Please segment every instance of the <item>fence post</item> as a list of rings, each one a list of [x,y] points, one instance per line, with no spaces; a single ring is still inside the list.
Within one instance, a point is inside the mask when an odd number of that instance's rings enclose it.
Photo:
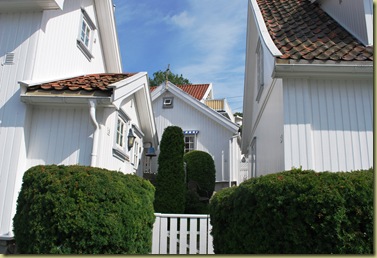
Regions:
[[[161,213],[155,213],[155,221],[153,226],[152,243],[152,254],[159,254],[160,240],[160,232],[161,216],[160,218]]]

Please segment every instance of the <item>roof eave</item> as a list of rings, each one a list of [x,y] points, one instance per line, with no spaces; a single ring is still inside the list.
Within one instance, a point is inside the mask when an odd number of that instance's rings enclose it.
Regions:
[[[298,61],[292,60],[288,61],[286,60],[276,59],[273,74],[272,73],[273,78],[297,78],[305,76],[307,78],[324,78],[337,77],[341,76],[343,78],[373,78],[373,61],[361,61],[339,62],[329,61],[325,62],[321,61]]]

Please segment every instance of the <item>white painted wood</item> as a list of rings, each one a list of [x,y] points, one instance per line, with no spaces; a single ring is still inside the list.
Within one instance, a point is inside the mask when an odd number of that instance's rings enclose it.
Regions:
[[[207,253],[207,249],[208,241],[207,237],[208,231],[207,225],[208,219],[206,218],[200,218],[199,221],[199,226],[200,224],[199,231],[199,253]]]
[[[159,215],[161,214],[156,214],[155,212],[155,221],[153,226],[152,239],[152,254],[159,254],[160,242],[161,223],[161,218]]]
[[[179,254],[187,254],[187,245],[188,247],[187,238],[188,232],[187,227],[187,223],[188,219],[186,218],[181,218],[180,221],[180,227],[179,248]]]
[[[160,254],[167,254],[168,236],[168,218],[164,217],[161,217],[161,225],[160,230],[161,228],[160,235]]]
[[[169,253],[177,253],[178,234],[177,233],[177,218],[170,218],[170,222],[169,247]]]
[[[208,220],[208,241],[207,254],[214,254],[213,245],[213,238],[211,234],[212,230],[212,226],[210,222],[210,220]]]
[[[320,0],[322,10],[323,9],[338,22],[343,26],[357,38],[366,45],[373,45],[373,33],[371,29],[373,26],[373,22],[371,18],[373,15],[372,0],[344,0],[338,1]]]
[[[196,254],[197,252],[197,238],[198,234],[197,229],[197,219],[191,219],[190,222],[190,232],[189,239],[190,237],[189,246],[189,254]]]

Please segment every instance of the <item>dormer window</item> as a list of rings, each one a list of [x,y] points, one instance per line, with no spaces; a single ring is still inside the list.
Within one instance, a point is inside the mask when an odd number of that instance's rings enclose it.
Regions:
[[[172,108],[173,106],[173,97],[165,97],[167,98],[163,98],[163,108]]]
[[[86,11],[82,7],[81,12],[82,12],[80,26],[79,33],[77,41],[77,45],[78,47],[88,59],[89,61],[93,58],[92,51],[92,46],[94,39],[94,32],[96,29],[96,27]]]

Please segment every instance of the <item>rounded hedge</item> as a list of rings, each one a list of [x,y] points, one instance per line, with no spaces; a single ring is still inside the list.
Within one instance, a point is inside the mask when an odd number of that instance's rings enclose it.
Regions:
[[[210,198],[214,192],[216,179],[216,173],[214,161],[210,154],[203,151],[194,150],[189,152],[184,155],[184,161],[186,164],[186,181],[188,184],[193,183],[196,185],[195,189],[188,189],[186,197],[186,206],[185,213],[208,213],[207,202],[200,201],[200,198]]]
[[[373,247],[373,169],[366,171],[342,172],[320,172],[295,170],[268,175],[248,180],[232,190],[221,191],[215,195],[211,202],[210,207],[211,222],[213,226],[214,247],[215,253],[266,254],[372,254]]]
[[[158,157],[158,171],[155,183],[156,191],[155,196],[154,207],[156,212],[167,213],[183,213],[185,208],[185,184],[183,159],[184,151],[184,137],[182,129],[176,126],[170,126],[164,129],[160,145],[160,153]]]
[[[154,188],[150,182],[134,175],[126,175],[118,172],[97,168],[81,166],[38,166],[31,168],[24,174],[22,187],[17,202],[17,210],[13,220],[15,237],[17,248],[20,253],[35,254],[146,254],[151,252],[151,241],[154,218],[153,202],[154,194]]]

